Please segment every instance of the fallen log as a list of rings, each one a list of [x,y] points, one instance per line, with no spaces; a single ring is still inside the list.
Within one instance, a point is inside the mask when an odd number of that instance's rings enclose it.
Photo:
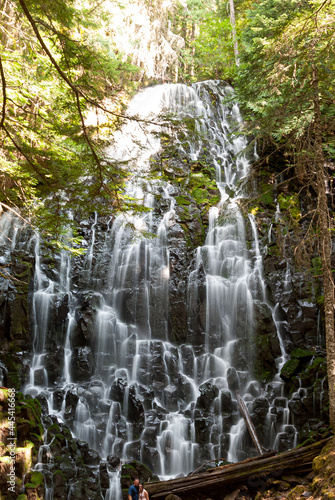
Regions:
[[[149,494],[151,500],[159,499],[163,500],[168,494],[173,494],[185,500],[191,499],[195,497],[196,493],[206,493],[206,495],[213,496],[217,495],[221,498],[225,491],[238,484],[246,484],[249,488],[259,487],[259,481],[271,475],[278,478],[287,473],[299,475],[300,474],[306,474],[312,470],[312,464],[313,460],[321,451],[330,438],[328,438],[313,444],[306,447],[296,448],[275,456],[269,454],[251,458],[244,461],[215,468],[205,472],[171,480],[152,483],[147,483],[145,487]]]
[[[263,455],[264,451],[260,443],[254,426],[252,422],[246,405],[244,401],[240,395],[238,389],[235,393],[238,405],[243,418],[245,422],[251,438],[259,454],[259,455]]]

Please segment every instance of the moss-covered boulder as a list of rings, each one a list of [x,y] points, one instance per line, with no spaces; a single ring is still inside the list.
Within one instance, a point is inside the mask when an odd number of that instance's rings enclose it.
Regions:
[[[280,377],[285,381],[290,381],[294,375],[296,375],[299,371],[300,363],[299,359],[295,358],[292,358],[285,363],[280,373]]]
[[[36,462],[39,447],[42,441],[43,432],[43,428],[41,420],[41,408],[39,402],[29,396],[24,396],[21,392],[16,392],[11,389],[0,388],[0,420],[2,423],[0,440],[3,444],[0,448],[0,498],[8,500],[14,499],[22,490],[22,481],[24,477],[29,489],[36,491],[36,498],[41,498],[43,494],[44,483],[44,479],[40,472],[29,472]],[[7,482],[8,474],[11,476],[11,490],[9,490]],[[12,416],[15,418],[15,424],[12,428],[9,423]]]
[[[140,462],[136,461],[132,461],[122,465],[121,474],[121,486],[123,490],[128,490],[129,486],[133,483],[134,479],[138,478],[141,482],[155,481],[159,480],[158,476],[151,471],[147,466]]]
[[[310,351],[299,348],[296,348],[291,351],[291,356],[289,360],[285,363],[281,371],[280,376],[284,381],[289,382],[296,374],[300,373],[303,368],[311,361],[315,353]]]

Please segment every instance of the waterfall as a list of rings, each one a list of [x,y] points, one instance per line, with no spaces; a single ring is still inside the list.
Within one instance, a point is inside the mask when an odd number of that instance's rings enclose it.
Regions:
[[[248,141],[237,133],[242,120],[237,104],[225,104],[233,89],[221,82],[209,81],[187,86],[183,84],[167,84],[144,89],[129,103],[128,116],[134,115],[138,121],[128,121],[116,135],[105,156],[126,164],[132,174],[126,183],[124,195],[144,210],[112,215],[103,232],[99,215],[95,213],[85,224],[88,250],[86,256],[71,260],[65,250],[59,257],[57,273],[46,272],[38,234],[33,237],[35,252],[35,273],[32,309],[34,334],[30,379],[24,391],[46,399],[51,414],[68,424],[75,437],[85,441],[104,457],[117,456],[123,461],[138,459],[160,476],[166,478],[190,472],[206,461],[226,458],[235,462],[256,453],[238,410],[236,395],[237,390],[251,412],[255,404],[266,400],[269,412],[264,415],[264,426],[270,436],[267,446],[274,447],[278,430],[294,434],[294,428],[289,422],[287,402],[280,392],[282,385],[277,374],[273,383],[261,386],[253,371],[256,314],[262,306],[270,308],[267,298],[256,224],[253,216],[245,217],[242,211],[243,187],[250,165],[245,150]],[[178,159],[188,165],[206,160],[213,169],[220,198],[219,203],[209,209],[207,233],[203,245],[183,257],[189,261],[184,300],[187,319],[187,331],[181,332],[181,342],[171,335],[171,286],[175,272],[172,262],[173,247],[172,236],[183,234],[178,208],[178,181],[167,181],[160,175],[152,176],[152,165],[165,145],[159,135],[168,132]],[[196,135],[184,127],[181,133],[158,123],[161,111],[191,121]],[[120,472],[110,472],[106,499],[119,497],[121,493],[117,480]],[[286,355],[276,308],[272,308],[271,313],[276,324],[280,349],[278,356],[279,370]],[[281,428],[274,426],[272,407],[282,416]],[[71,409],[68,400],[74,393],[76,404]],[[284,284],[288,290],[289,276]]]

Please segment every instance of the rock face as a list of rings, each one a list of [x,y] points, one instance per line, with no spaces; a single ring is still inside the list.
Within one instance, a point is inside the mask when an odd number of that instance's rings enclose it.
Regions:
[[[79,231],[88,254],[69,258],[65,251],[50,258],[35,236],[21,234],[14,249],[4,246],[3,260],[13,279],[1,278],[4,292],[0,298],[0,375],[5,386],[21,388],[38,399],[45,414],[52,413],[44,422],[48,429],[43,457],[46,486],[54,485],[54,498],[101,498],[119,476],[119,462],[141,462],[156,474],[168,476],[191,471],[204,462],[224,457],[233,462],[256,453],[239,414],[236,399],[237,390],[245,401],[263,446],[284,451],[309,438],[322,435],[328,423],[324,405],[328,398],[323,332],[316,297],[318,290],[310,284],[310,274],[294,269],[292,255],[283,260],[279,251],[281,232],[274,206],[267,206],[254,217],[245,215],[233,201],[235,186],[225,187],[228,198],[218,212],[219,191],[214,181],[218,146],[225,147],[223,156],[232,167],[232,178],[240,176],[245,164],[234,160],[236,152],[225,135],[234,119],[234,107],[224,111],[220,105],[223,89],[216,96],[210,83],[194,88],[193,99],[205,99],[211,125],[195,159],[189,142],[169,142],[166,149],[151,156],[151,168],[160,172],[161,180],[143,200],[152,210],[141,219],[127,220],[113,214],[111,218],[94,214],[79,223]],[[124,489],[136,473],[147,474],[130,464],[122,473]],[[217,122],[221,124],[221,141],[212,142]],[[53,466],[46,464],[49,451],[54,458]],[[144,234],[134,232],[137,223]],[[37,475],[31,484],[40,485]],[[54,415],[64,422],[61,426]]]

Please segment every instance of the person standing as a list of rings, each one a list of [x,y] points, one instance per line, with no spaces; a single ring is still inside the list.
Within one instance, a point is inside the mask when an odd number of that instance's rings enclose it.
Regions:
[[[143,483],[139,483],[139,500],[149,500],[149,496],[147,491],[144,488],[144,487]]]
[[[128,492],[128,500],[139,500],[139,480],[137,477],[134,481],[133,485],[130,486]]]

